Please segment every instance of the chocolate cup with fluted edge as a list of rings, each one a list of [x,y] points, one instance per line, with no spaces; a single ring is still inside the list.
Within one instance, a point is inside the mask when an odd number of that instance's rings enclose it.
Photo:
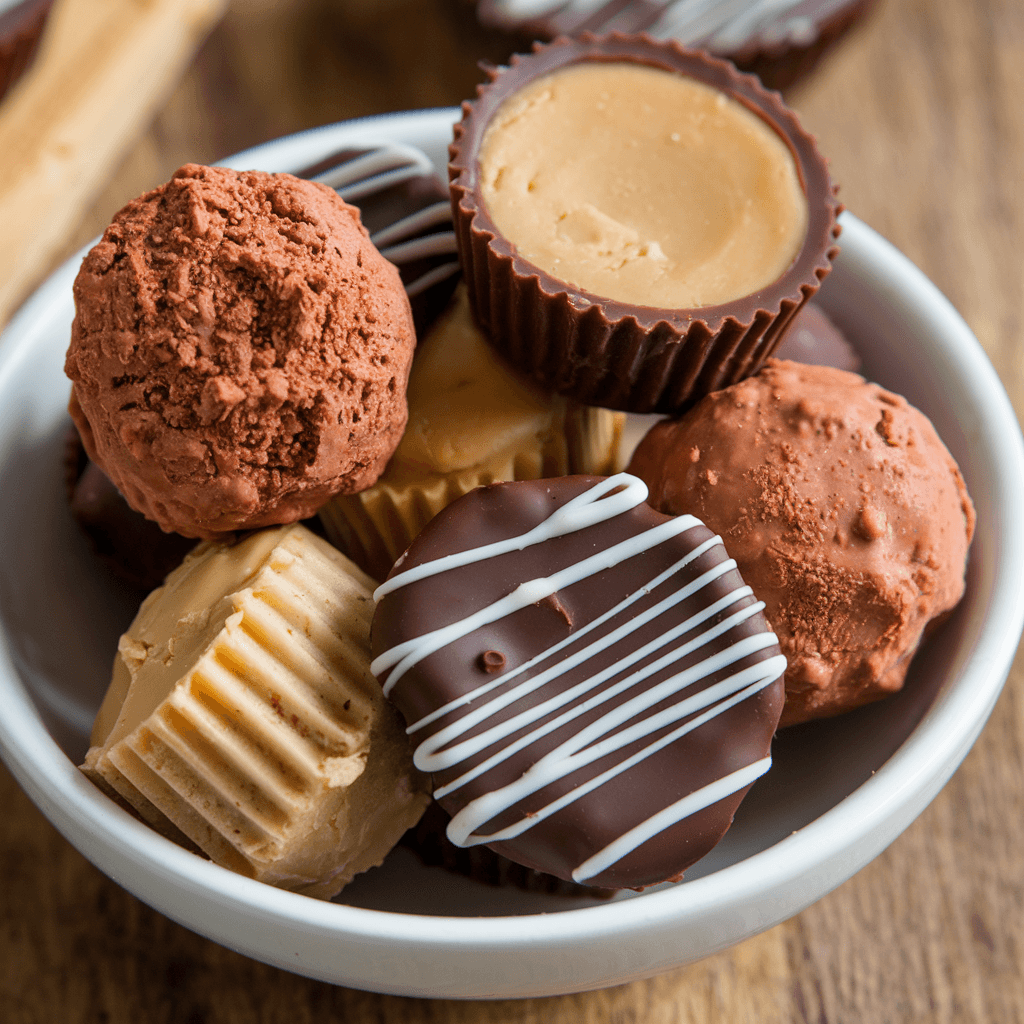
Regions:
[[[771,354],[799,309],[818,289],[837,253],[839,205],[828,169],[814,141],[777,94],[766,90],[754,76],[741,74],[731,63],[645,36],[583,36],[535,46],[531,54],[514,56],[506,67],[488,69],[489,81],[478,87],[476,101],[466,101],[449,150],[449,175],[456,235],[474,314],[491,343],[508,359],[546,387],[591,405],[634,412],[680,413],[705,395],[754,374]],[[509,97],[538,78],[581,62],[637,63],[690,77],[716,88],[764,119],[788,145],[808,202],[808,226],[803,245],[787,270],[770,285],[727,303],[683,310],[629,304],[589,293],[547,273],[517,253],[516,244],[497,228],[484,201],[478,154],[491,118]]]
[[[509,860],[485,846],[457,847],[447,838],[446,831],[449,815],[435,802],[431,802],[417,824],[403,835],[400,844],[414,852],[426,866],[442,868],[451,873],[463,876],[493,887],[513,887],[522,891],[568,897],[582,897],[610,899],[617,890],[590,886],[565,880]]]

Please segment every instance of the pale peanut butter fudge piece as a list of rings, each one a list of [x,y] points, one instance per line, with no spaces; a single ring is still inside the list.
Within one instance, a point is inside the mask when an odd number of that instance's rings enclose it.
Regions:
[[[373,609],[370,580],[345,557],[300,524],[253,533],[235,544],[204,542],[148,597],[119,645],[111,686],[98,715],[83,770],[162,833],[189,841],[221,865],[268,883],[325,899],[337,893],[355,874],[377,864],[421,814],[428,800],[424,778],[414,769],[402,724],[369,671],[369,624]]]
[[[433,516],[455,499],[477,487],[498,482],[559,476],[571,473],[607,473],[616,463],[622,415],[584,406],[548,392],[506,362],[488,344],[471,317],[466,289],[460,284],[452,304],[418,346],[409,381],[409,422],[403,438],[378,483],[357,494],[335,496],[318,513],[329,538],[370,574],[382,580],[396,560]]]

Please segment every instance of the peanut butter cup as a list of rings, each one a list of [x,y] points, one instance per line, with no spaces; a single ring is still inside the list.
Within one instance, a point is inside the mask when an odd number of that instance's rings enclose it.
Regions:
[[[475,101],[466,103],[451,146],[449,170],[457,238],[475,315],[495,348],[546,386],[590,404],[633,411],[680,412],[705,394],[753,374],[770,354],[794,316],[829,271],[836,248],[838,205],[824,159],[781,98],[723,61],[644,36],[615,35],[558,40],[493,71]]]

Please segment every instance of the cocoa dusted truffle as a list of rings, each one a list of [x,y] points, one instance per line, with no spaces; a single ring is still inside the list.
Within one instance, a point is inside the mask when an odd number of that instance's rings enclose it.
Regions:
[[[429,523],[375,594],[378,602],[371,629],[372,669],[407,721],[418,767],[433,774],[434,796],[453,817],[447,835],[458,846],[484,845],[524,866],[587,885],[638,888],[678,877],[722,838],[747,788],[770,767],[770,744],[782,705],[781,675],[786,664],[754,598],[717,537],[692,516],[665,517],[643,503],[648,491],[640,480],[624,474],[612,477],[571,477],[499,484],[477,489],[448,506]]]
[[[765,613],[788,660],[783,726],[841,713],[899,690],[927,625],[953,608],[963,595],[966,557],[976,518],[959,469],[927,418],[904,399],[857,375],[836,369],[772,360],[756,376],[708,397],[681,419],[656,424],[638,446],[629,468],[650,486],[652,505],[668,514],[696,514],[721,536],[747,582],[766,605]]]
[[[333,493],[358,491],[375,482],[399,441],[406,421],[405,389],[415,340],[409,303],[396,269],[372,245],[356,211],[327,187],[288,175],[185,165],[167,183],[125,206],[84,261],[74,286],[76,313],[65,368],[74,385],[71,411],[90,455],[132,505],[166,530],[209,539],[225,531],[291,522],[313,514]]]
[[[778,97],[725,61],[645,37],[615,35],[558,40],[495,71],[474,102],[466,104],[450,150],[450,173],[457,237],[475,314],[494,346],[544,385],[586,403],[638,412],[682,410],[707,393],[754,373],[830,268],[835,249],[837,203],[827,169],[811,138]]]

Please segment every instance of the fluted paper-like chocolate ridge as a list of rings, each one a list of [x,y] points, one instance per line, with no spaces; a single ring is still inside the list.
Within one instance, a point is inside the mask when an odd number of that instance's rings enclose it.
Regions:
[[[825,162],[811,137],[778,95],[765,89],[754,76],[741,74],[731,63],[667,42],[616,33],[601,37],[560,38],[547,45],[536,44],[531,54],[513,56],[508,67],[489,69],[489,82],[479,86],[477,100],[464,102],[462,121],[456,125],[449,151],[449,175],[456,236],[474,314],[491,343],[515,364],[546,386],[585,403],[636,412],[681,412],[704,395],[755,373],[773,350],[800,307],[817,291],[837,252],[839,204]],[[789,146],[808,199],[809,223],[803,246],[788,270],[773,283],[734,302],[692,309],[667,309],[623,303],[568,286],[522,257],[493,223],[479,190],[478,150],[490,119],[509,95],[538,77],[574,63],[589,61],[632,61],[691,76],[732,96],[775,128]]]

